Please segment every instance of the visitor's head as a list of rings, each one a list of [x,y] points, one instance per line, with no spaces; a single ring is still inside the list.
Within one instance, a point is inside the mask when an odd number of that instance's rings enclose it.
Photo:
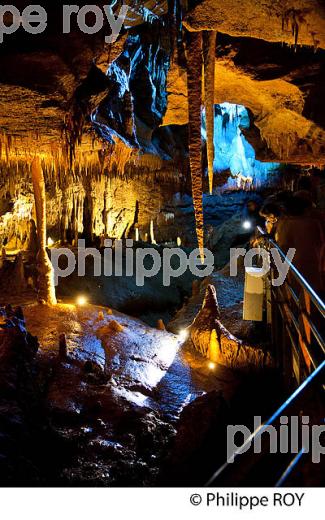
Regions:
[[[247,209],[249,213],[256,213],[258,210],[259,205],[258,204],[255,200],[249,200],[247,203]]]
[[[272,200],[270,200],[271,198],[266,200],[266,201],[263,205],[260,211],[260,215],[265,218],[272,219],[276,220],[281,217],[284,211],[280,204],[276,201]]]
[[[271,233],[274,231],[276,224],[278,220],[282,215],[283,211],[281,207],[277,201],[275,201],[270,197],[263,205],[260,211],[260,215],[265,218],[265,226],[267,233]]]
[[[297,210],[302,214],[307,210],[311,208],[312,208],[313,204],[312,195],[310,191],[306,190],[301,190],[294,193],[294,199],[296,203]]]
[[[301,191],[302,190],[310,192],[312,189],[312,181],[310,176],[304,175],[298,179],[297,186],[297,191]]]

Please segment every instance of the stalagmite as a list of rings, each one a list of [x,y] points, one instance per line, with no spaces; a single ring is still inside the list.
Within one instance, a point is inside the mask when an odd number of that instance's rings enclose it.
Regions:
[[[37,261],[39,273],[38,284],[38,295],[40,300],[44,300],[47,304],[56,305],[56,299],[54,281],[54,271],[46,250],[46,206],[45,183],[41,163],[39,157],[35,157],[32,163],[32,178],[34,193],[36,213],[39,248],[37,256]]]
[[[213,186],[213,174],[214,152],[214,94],[215,72],[215,59],[216,37],[216,31],[203,31],[203,46],[204,50],[203,54],[204,60],[204,99],[206,119],[206,133],[207,153],[208,167],[209,189],[210,194],[212,194]]]
[[[63,332],[59,337],[59,359],[62,361],[66,361],[68,356],[67,353],[67,345],[66,336]]]
[[[5,264],[6,260],[6,250],[3,246],[0,258],[0,269],[2,269]]]
[[[19,252],[16,257],[14,265],[14,283],[15,287],[19,290],[22,290],[26,288],[26,283],[24,271],[23,255],[22,252]]]
[[[202,163],[201,126],[202,69],[202,36],[201,32],[189,32],[187,43],[187,75],[188,91],[189,125],[189,145],[190,165],[192,184],[192,192],[198,244],[200,251],[201,260],[203,263],[204,254],[203,202]]]
[[[200,290],[200,281],[198,280],[193,280],[192,285],[192,296],[197,295],[199,294]]]
[[[124,328],[120,323],[115,320],[111,320],[106,324],[101,327],[97,332],[97,336],[99,337],[105,334],[116,333],[118,333],[123,332]]]
[[[216,329],[212,329],[210,340],[208,355],[209,359],[216,364],[219,360],[219,352],[220,348]]]
[[[201,308],[190,327],[190,334],[194,347],[204,356],[212,361],[231,368],[250,370],[259,369],[273,366],[273,361],[269,352],[256,346],[252,347],[230,333],[222,323],[220,317],[220,312],[215,287],[211,285],[207,285],[205,297]]]
[[[32,276],[29,276],[27,279],[27,287],[30,289],[34,290],[35,288],[35,286],[34,281]]]
[[[162,319],[158,319],[157,324],[157,329],[160,330],[166,330],[166,328],[163,320]]]
[[[154,232],[154,224],[152,219],[150,222],[150,239],[152,244],[156,244],[156,242]]]

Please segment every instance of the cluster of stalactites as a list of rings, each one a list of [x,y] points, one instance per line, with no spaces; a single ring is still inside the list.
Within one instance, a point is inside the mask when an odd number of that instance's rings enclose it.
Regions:
[[[95,175],[102,169],[103,160],[102,157],[102,143],[98,142],[87,142],[86,146],[82,146],[75,151],[75,157],[72,165],[70,165],[69,159],[66,154],[65,147],[62,142],[54,142],[50,143],[44,142],[40,136],[32,134],[21,137],[15,137],[3,132],[0,135],[0,169],[5,169],[14,175],[14,170],[16,170],[18,175],[22,173],[29,177],[31,176],[31,165],[35,156],[39,157],[47,181],[64,187],[64,178],[68,176],[77,179],[90,174]]]
[[[62,189],[74,182],[92,179],[96,181],[103,176],[118,177],[124,180],[130,180],[140,175],[145,180],[150,182],[153,174],[164,178],[168,175],[168,180],[172,177],[180,176],[177,165],[171,161],[164,160],[155,154],[141,153],[117,138],[114,144],[106,144],[100,141],[94,142],[92,147],[82,145],[76,148],[72,165],[70,165],[63,148],[58,144],[52,146],[48,145],[46,151],[43,151],[42,142],[31,136],[27,143],[20,138],[16,138],[2,133],[0,137],[0,178],[9,179],[13,186],[21,185],[21,179],[31,180],[31,165],[35,154],[39,156],[46,183],[50,186],[55,186]]]

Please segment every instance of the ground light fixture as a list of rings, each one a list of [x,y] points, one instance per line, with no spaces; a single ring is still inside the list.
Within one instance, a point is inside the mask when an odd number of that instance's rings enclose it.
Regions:
[[[87,304],[87,298],[85,296],[81,295],[79,295],[76,299],[76,304],[79,306],[83,306]]]
[[[250,230],[252,228],[252,224],[251,221],[247,220],[245,220],[244,222],[243,220],[242,227],[246,230]]]

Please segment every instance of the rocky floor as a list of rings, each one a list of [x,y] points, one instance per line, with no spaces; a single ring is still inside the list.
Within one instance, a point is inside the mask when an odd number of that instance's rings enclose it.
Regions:
[[[39,465],[27,483],[21,475],[22,484],[39,485],[96,485],[111,486],[164,484],[171,481],[178,485],[187,478],[191,450],[201,449],[200,444],[220,413],[224,435],[229,404],[234,400],[245,380],[243,375],[221,365],[210,365],[208,360],[195,351],[184,330],[192,321],[201,306],[207,283],[216,285],[223,323],[238,337],[253,338],[256,331],[252,323],[242,321],[240,316],[243,296],[243,277],[230,278],[226,267],[194,287],[193,293],[169,325],[170,331],[154,329],[142,321],[106,307],[88,304],[79,306],[72,302],[60,303],[53,308],[37,304],[32,293],[15,294],[10,297],[13,305],[22,305],[28,331],[38,338],[39,348],[34,362],[36,367],[36,384],[40,387],[38,399],[43,410],[40,428],[35,435],[41,445],[46,444],[48,435],[52,444],[51,453],[45,468]],[[67,347],[67,356],[59,355],[59,338],[64,334]],[[197,420],[203,425],[198,429],[192,427]]]
[[[72,304],[60,304],[54,309],[44,306],[32,305],[24,308],[27,327],[33,334],[37,334],[41,347],[38,355],[55,359],[58,355],[59,335],[65,332],[70,361],[92,362],[106,374],[110,390],[127,401],[176,417],[185,405],[199,395],[217,386],[215,374],[211,374],[207,361],[200,356],[176,334],[152,328],[140,321],[115,311],[111,314],[107,314],[107,308],[90,305],[79,307]],[[224,372],[220,381],[226,380]],[[116,330],[116,324],[120,326],[121,330]],[[223,389],[223,384],[219,384],[219,390]]]
[[[76,485],[152,485],[157,479],[162,459],[166,457],[170,445],[175,437],[177,424],[182,409],[199,396],[216,389],[230,396],[238,384],[231,371],[221,367],[216,371],[211,371],[206,360],[197,354],[175,334],[151,328],[141,321],[102,307],[90,305],[79,307],[72,304],[60,304],[53,308],[36,304],[29,304],[23,307],[27,328],[33,335],[37,335],[40,347],[37,354],[38,374],[37,379],[42,381],[42,399],[46,404],[45,421],[49,423],[56,440],[53,446],[54,453],[59,448],[55,467],[37,475],[36,482]],[[65,334],[68,350],[67,359],[59,360],[59,335]]]

